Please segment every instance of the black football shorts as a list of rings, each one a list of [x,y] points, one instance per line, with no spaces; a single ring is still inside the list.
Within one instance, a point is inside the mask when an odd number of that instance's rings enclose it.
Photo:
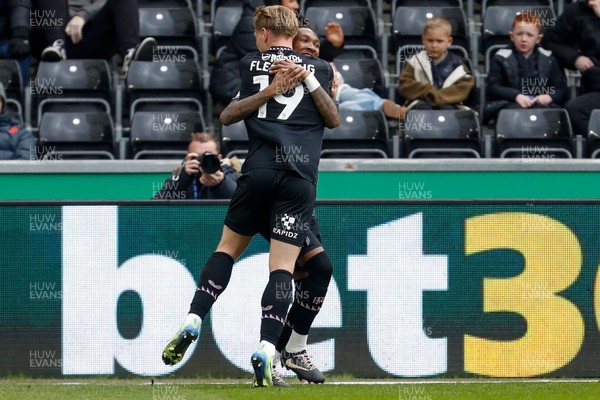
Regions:
[[[266,235],[265,224],[268,224],[268,238],[277,240],[301,247],[305,247],[311,228],[311,220],[313,213],[316,190],[315,184],[305,179],[294,171],[282,169],[253,169],[245,173],[239,178],[225,218],[225,225],[238,234],[252,236],[258,233]]]

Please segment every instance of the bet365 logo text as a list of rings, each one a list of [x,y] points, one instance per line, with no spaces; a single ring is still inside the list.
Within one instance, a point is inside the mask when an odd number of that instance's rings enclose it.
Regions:
[[[163,365],[161,358],[163,348],[177,330],[186,314],[196,286],[194,278],[186,266],[166,254],[142,254],[118,263],[118,208],[114,206],[67,206],[63,208],[62,374],[75,375],[114,374],[116,364],[137,375],[160,375],[172,373],[187,363],[201,339],[193,343],[181,362],[173,367]],[[522,268],[510,276],[483,276],[481,289],[468,294],[481,300],[482,316],[504,312],[523,321],[521,334],[501,340],[488,330],[472,330],[462,336],[462,357],[465,373],[492,377],[532,377],[554,372],[569,364],[583,348],[584,320],[581,310],[563,294],[577,281],[583,265],[581,244],[567,224],[541,214],[518,212],[495,212],[466,217],[462,226],[464,245],[462,256],[477,260],[480,255],[499,250],[509,250],[520,257]],[[308,351],[315,355],[315,364],[324,372],[336,369],[336,333],[344,330],[343,309],[357,305],[342,303],[341,289],[364,297],[366,337],[357,337],[356,341],[366,341],[372,362],[389,375],[407,377],[436,376],[447,373],[450,354],[448,337],[436,335],[424,323],[427,311],[425,297],[449,291],[449,256],[445,254],[427,254],[424,250],[424,213],[416,213],[366,229],[366,251],[347,255],[347,269],[342,282],[331,281],[327,296],[312,328],[327,328],[332,337],[309,345]],[[247,358],[255,349],[260,330],[260,314],[260,299],[269,275],[256,273],[268,265],[269,254],[259,253],[240,259],[236,264],[230,283],[211,310],[210,327],[216,345],[223,356],[234,366],[249,373],[253,371]],[[143,320],[139,334],[132,338],[124,338],[117,327],[117,301],[125,291],[134,291],[141,300]],[[600,293],[594,293],[596,315],[600,309]],[[460,318],[463,311],[458,306],[448,318]],[[94,341],[80,332],[94,331]],[[89,309],[94,309],[94,318],[89,318]],[[597,281],[593,291],[600,291]]]

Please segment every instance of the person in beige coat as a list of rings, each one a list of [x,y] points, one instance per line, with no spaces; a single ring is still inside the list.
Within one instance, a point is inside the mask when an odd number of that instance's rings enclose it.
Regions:
[[[425,24],[422,39],[425,49],[410,58],[400,75],[399,92],[406,100],[407,109],[447,109],[468,108],[461,103],[466,100],[474,84],[474,79],[464,59],[457,55],[448,51],[448,47],[452,44],[452,28],[450,22],[442,17],[433,17]]]

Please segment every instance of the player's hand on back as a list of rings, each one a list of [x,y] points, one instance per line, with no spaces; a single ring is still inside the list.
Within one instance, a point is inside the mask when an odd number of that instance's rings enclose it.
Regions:
[[[300,65],[296,64],[290,60],[286,59],[282,60],[278,60],[274,62],[269,71],[276,74],[271,85],[275,85],[277,93],[284,93],[302,84],[305,78],[309,76],[309,72]]]

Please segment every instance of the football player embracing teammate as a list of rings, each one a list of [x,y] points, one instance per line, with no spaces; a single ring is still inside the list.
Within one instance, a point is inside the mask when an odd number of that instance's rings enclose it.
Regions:
[[[332,128],[340,124],[337,106],[329,95],[333,74],[332,67],[325,61],[292,51],[292,41],[298,30],[298,20],[293,12],[282,6],[259,7],[254,16],[255,36],[259,52],[251,53],[241,60],[240,68],[242,80],[239,97],[221,114],[221,121],[226,125],[243,119],[249,135],[249,152],[242,169],[243,174],[228,208],[220,244],[204,266],[187,319],[163,352],[163,361],[170,365],[180,361],[189,345],[198,337],[201,322],[228,283],[234,262],[241,256],[255,234],[260,233],[270,238],[269,279],[261,300],[262,312],[259,349],[250,357],[254,372],[254,387],[274,385],[273,363],[279,338],[288,342],[281,354],[286,366],[308,381],[319,382],[324,380],[305,350],[308,330],[320,308],[332,273],[331,262],[320,244],[316,222],[313,217],[318,168],[324,127]],[[288,300],[292,294],[292,277],[298,257],[302,267],[298,277],[305,277],[288,315]],[[287,332],[282,336],[287,315]]]

